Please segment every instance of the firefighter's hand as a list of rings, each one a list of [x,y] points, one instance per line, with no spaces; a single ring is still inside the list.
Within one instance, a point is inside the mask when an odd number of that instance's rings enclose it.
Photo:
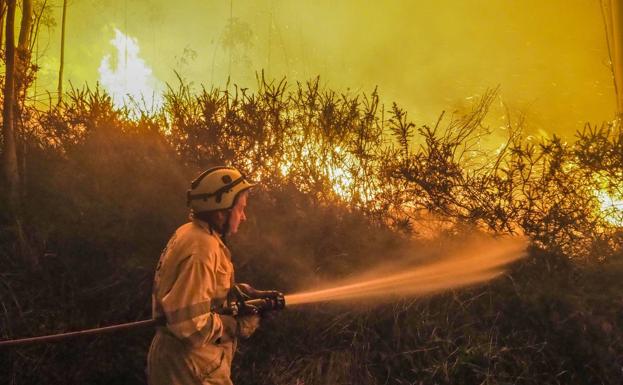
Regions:
[[[245,338],[245,339],[250,337],[260,325],[260,319],[259,315],[250,315],[248,316],[242,316],[238,317],[238,321],[239,331],[238,333],[240,337]]]
[[[220,339],[220,342],[226,342],[231,341],[235,339],[239,333],[239,327],[237,319],[235,317],[227,315],[220,315],[221,320],[223,325],[223,335]]]
[[[236,337],[249,338],[259,326],[260,322],[260,317],[257,315],[251,315],[234,317],[226,315],[220,315],[223,325],[223,336],[220,341],[224,342],[234,340]]]

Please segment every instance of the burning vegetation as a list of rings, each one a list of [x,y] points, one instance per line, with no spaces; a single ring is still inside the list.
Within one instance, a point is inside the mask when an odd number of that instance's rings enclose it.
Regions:
[[[28,101],[38,67],[31,63],[32,36],[20,36],[17,45],[2,52],[7,76],[1,78],[3,107],[2,164],[6,178],[0,190],[0,338],[7,339],[89,328],[149,318],[153,271],[160,251],[173,230],[188,217],[183,195],[189,180],[211,165],[230,164],[261,183],[249,197],[249,222],[232,241],[237,280],[284,291],[287,309],[274,319],[266,318],[259,332],[241,346],[232,371],[234,382],[246,384],[292,384],[463,383],[468,384],[619,383],[623,364],[623,324],[620,316],[623,294],[623,130],[620,119],[598,125],[587,124],[571,141],[556,136],[537,138],[525,134],[524,117],[508,117],[503,138],[493,134],[485,120],[499,90],[488,90],[462,113],[441,113],[435,124],[416,126],[399,104],[385,105],[376,90],[365,94],[341,93],[315,79],[296,83],[268,79],[258,72],[256,91],[236,86],[194,88],[178,74],[178,83],[164,88],[140,56],[137,41],[116,29],[112,44],[118,52],[102,58],[99,69],[101,86],[71,88],[45,107]],[[90,384],[144,383],[145,356],[152,331],[148,330],[14,349],[0,349],[0,383]],[[0,2],[8,32],[15,16],[15,1]],[[24,1],[22,14],[45,15],[46,4]]]
[[[524,383],[613,381],[619,376],[620,324],[614,314],[622,288],[615,278],[621,268],[621,212],[615,204],[604,208],[604,196],[615,201],[620,193],[622,130],[616,123],[586,127],[572,144],[557,138],[538,141],[522,137],[520,124],[508,125],[509,136],[497,152],[483,152],[478,142],[489,134],[481,122],[496,92],[487,93],[466,115],[442,116],[434,126],[415,127],[401,108],[381,106],[377,92],[363,95],[340,94],[321,86],[319,80],[288,86],[285,81],[269,82],[260,77],[259,91],[204,89],[195,95],[185,83],[168,89],[161,113],[136,115],[115,107],[113,99],[100,89],[73,89],[58,107],[43,111],[27,107],[20,128],[24,228],[32,255],[21,259],[8,209],[3,211],[1,319],[4,338],[79,329],[148,317],[152,273],[157,255],[169,234],[187,216],[181,193],[192,176],[211,164],[231,163],[263,183],[250,202],[251,220],[233,244],[239,280],[292,293],[333,281],[349,282],[379,263],[405,270],[442,256],[450,243],[470,249],[470,233],[526,236],[532,245],[527,258],[500,276],[490,284],[429,297],[412,297],[408,289],[387,300],[310,305],[265,322],[264,330],[243,346],[233,378],[239,382],[264,384],[373,383],[388,377],[394,384],[417,379],[426,382],[503,383],[520,378]],[[94,383],[141,378],[150,332],[146,331],[3,352],[2,375],[18,382]],[[466,254],[456,253],[456,259],[469,264]],[[385,269],[371,277],[388,276]]]

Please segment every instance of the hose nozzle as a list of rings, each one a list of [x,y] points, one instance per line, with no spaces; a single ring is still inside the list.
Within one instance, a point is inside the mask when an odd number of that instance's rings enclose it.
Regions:
[[[229,298],[229,304],[227,313],[231,315],[260,315],[265,312],[270,311],[277,311],[285,308],[285,297],[283,293],[273,290],[258,290],[245,283],[240,283],[234,285],[230,291]]]

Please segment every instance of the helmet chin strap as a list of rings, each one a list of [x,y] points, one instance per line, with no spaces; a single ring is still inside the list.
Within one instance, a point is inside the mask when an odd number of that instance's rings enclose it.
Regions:
[[[203,216],[195,214],[190,214],[195,218],[205,221],[210,225],[211,230],[219,233],[221,237],[222,243],[226,244],[227,238],[230,228],[231,210],[226,210],[225,218],[224,222],[220,225],[214,222],[213,218],[209,216]]]
[[[227,244],[227,237],[229,233],[230,228],[231,210],[227,210],[225,220],[223,226],[222,225],[221,239],[226,246]]]

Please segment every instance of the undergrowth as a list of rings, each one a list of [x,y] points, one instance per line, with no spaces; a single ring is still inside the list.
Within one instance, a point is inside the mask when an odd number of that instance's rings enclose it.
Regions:
[[[466,231],[525,234],[533,243],[528,257],[501,278],[485,285],[425,298],[404,298],[388,304],[321,304],[284,311],[265,321],[259,332],[240,346],[233,377],[240,384],[524,384],[619,383],[622,374],[621,261],[623,232],[600,209],[595,190],[621,194],[623,131],[614,123],[586,127],[572,144],[555,137],[532,143],[521,136],[521,127],[508,127],[511,133],[498,153],[483,153],[478,141],[490,134],[482,122],[496,91],[488,93],[463,116],[444,116],[433,126],[415,127],[399,106],[383,107],[376,92],[365,95],[343,95],[323,88],[317,80],[291,86],[261,79],[259,91],[204,89],[196,94],[185,84],[169,89],[165,112],[132,120],[128,112],[115,110],[109,97],[99,89],[73,90],[63,104],[48,111],[31,111],[21,127],[25,227],[38,263],[35,267],[19,257],[14,240],[16,230],[5,210],[0,211],[0,327],[2,338],[14,338],[101,326],[149,317],[152,274],[158,254],[173,230],[187,219],[184,197],[188,182],[201,170],[216,164],[229,163],[262,182],[249,201],[249,220],[232,243],[237,280],[290,292],[327,278],[341,278],[394,256],[407,242],[436,243],[434,235],[457,236]],[[153,331],[145,330],[0,351],[0,379],[2,383],[91,384],[144,383],[145,354]]]

